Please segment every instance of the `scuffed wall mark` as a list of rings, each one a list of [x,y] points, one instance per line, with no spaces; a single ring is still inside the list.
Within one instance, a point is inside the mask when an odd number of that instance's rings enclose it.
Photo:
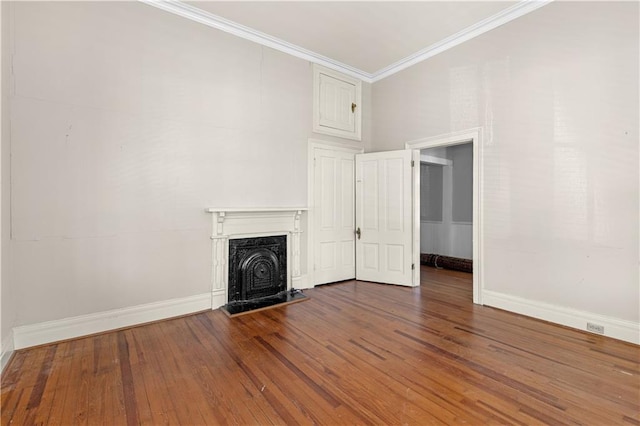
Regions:
[[[69,124],[69,126],[65,135],[65,144],[68,144],[69,140],[69,138],[73,125],[71,124]]]

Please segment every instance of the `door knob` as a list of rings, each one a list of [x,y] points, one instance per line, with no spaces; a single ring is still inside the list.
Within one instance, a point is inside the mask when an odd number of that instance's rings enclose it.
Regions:
[[[359,227],[358,227],[355,232],[355,235],[356,233],[358,239],[362,238],[361,237],[361,231]]]

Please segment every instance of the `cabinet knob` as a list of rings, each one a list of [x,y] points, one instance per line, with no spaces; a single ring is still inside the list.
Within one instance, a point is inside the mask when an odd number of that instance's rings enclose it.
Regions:
[[[352,103],[351,106],[352,113],[356,112],[355,111],[355,108],[358,106],[354,103]]]

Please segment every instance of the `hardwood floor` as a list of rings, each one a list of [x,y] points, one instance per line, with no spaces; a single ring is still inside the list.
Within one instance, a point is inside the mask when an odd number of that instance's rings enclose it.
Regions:
[[[415,289],[352,281],[306,290],[309,301],[230,319],[218,310],[47,346],[17,351],[2,377],[2,425],[61,424],[243,424],[497,424],[578,424],[599,425],[640,424],[640,347],[554,325],[471,303],[471,274],[422,267],[423,285]]]

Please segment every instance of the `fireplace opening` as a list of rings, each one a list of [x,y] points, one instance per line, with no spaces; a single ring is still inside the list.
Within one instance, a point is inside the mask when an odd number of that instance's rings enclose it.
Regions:
[[[229,240],[229,275],[228,302],[237,302],[251,300],[275,295],[287,289],[287,263],[286,236],[270,236],[266,237],[245,238]]]
[[[230,315],[235,315],[284,303],[289,303],[305,298],[298,290],[292,289],[287,292],[287,235],[233,239],[229,240],[228,302],[222,309]]]

